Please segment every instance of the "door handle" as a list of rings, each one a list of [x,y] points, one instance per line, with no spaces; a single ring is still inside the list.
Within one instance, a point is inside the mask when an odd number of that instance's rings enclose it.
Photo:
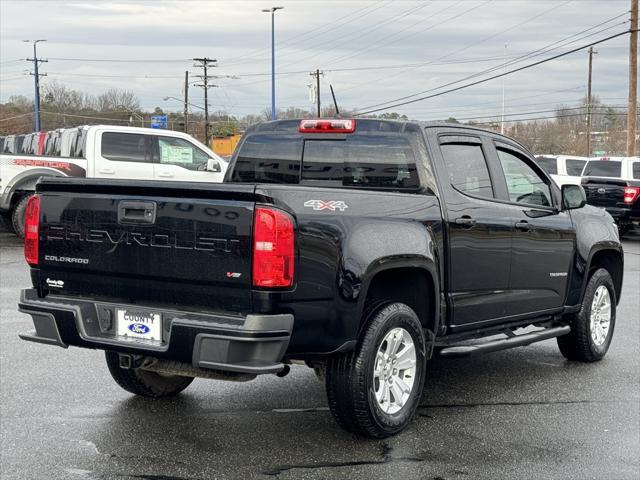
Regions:
[[[516,223],[515,226],[516,229],[522,231],[530,231],[532,227],[531,226],[526,220],[523,220]]]
[[[467,215],[463,216],[455,219],[455,223],[456,225],[460,225],[466,228],[471,228],[476,225],[476,220]]]
[[[99,173],[104,174],[114,174],[115,172],[115,170],[107,168],[104,168],[99,170]]]
[[[158,175],[159,177],[170,178],[174,177],[174,175],[172,173],[168,172],[160,172]]]

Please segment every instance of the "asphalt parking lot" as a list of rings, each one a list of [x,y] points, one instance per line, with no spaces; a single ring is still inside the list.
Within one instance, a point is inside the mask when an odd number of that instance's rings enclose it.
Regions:
[[[0,232],[0,359],[1,479],[132,479],[171,480],[272,478],[289,479],[419,478],[428,480],[489,478],[546,479],[640,479],[640,233],[625,239],[625,285],[611,351],[601,363],[589,365],[566,362],[552,340],[526,347],[462,360],[435,359],[430,365],[424,397],[417,420],[403,434],[381,441],[364,440],[344,432],[334,422],[327,408],[323,384],[306,367],[294,367],[287,377],[264,376],[250,383],[228,383],[198,379],[182,394],[171,400],[150,400],[135,397],[120,389],[109,376],[102,352],[77,349],[66,350],[19,341],[17,333],[32,328],[30,318],[16,311],[19,289],[30,284],[19,241],[4,231]]]

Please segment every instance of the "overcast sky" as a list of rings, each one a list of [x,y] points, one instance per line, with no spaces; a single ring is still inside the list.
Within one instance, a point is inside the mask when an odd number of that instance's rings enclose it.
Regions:
[[[209,100],[212,110],[224,110],[235,115],[258,113],[270,106],[270,15],[260,11],[271,6],[285,6],[276,15],[276,99],[278,107],[296,106],[311,110],[308,88],[310,71],[318,68],[326,72],[322,80],[322,103],[330,103],[329,83],[333,85],[340,105],[354,109],[366,107],[424,91],[439,92],[443,85],[494,67],[501,73],[504,55],[513,69],[628,29],[629,0],[462,0],[280,1],[274,4],[267,1],[22,1],[0,0],[0,103],[17,94],[33,97],[33,78],[27,75],[30,66],[24,59],[32,55],[31,46],[22,39],[48,39],[37,47],[39,56],[50,60],[40,68],[49,75],[41,83],[54,80],[95,95],[112,87],[131,89],[149,110],[158,105],[166,110],[181,110],[179,101],[162,101],[165,96],[183,97],[184,70],[198,74],[189,58],[205,56],[219,60],[214,74],[224,77],[213,81],[220,87],[211,89]],[[587,51],[582,51],[509,76],[504,80],[507,114],[550,110],[560,103],[574,105],[587,93]],[[501,114],[502,78],[470,88],[393,109],[417,119],[489,117]],[[593,91],[606,103],[624,105],[627,94],[628,35],[597,45],[593,71]],[[202,104],[202,89],[190,87],[191,103]],[[517,62],[517,58],[545,47],[554,50]]]

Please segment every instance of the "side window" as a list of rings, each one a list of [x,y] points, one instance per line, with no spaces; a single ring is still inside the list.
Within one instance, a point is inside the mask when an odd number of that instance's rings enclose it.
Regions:
[[[497,149],[499,159],[506,179],[508,194],[512,202],[543,206],[552,206],[551,195],[550,188],[538,174],[520,157],[502,148]]]
[[[158,156],[160,164],[180,166],[189,170],[203,170],[206,166],[209,156],[204,152],[191,143],[181,138],[158,136],[150,137],[153,143],[157,140]]]
[[[493,198],[494,194],[487,164],[482,148],[480,144],[464,143],[446,143],[441,145],[441,149],[452,186],[461,192],[483,197]]]
[[[586,163],[586,160],[572,159],[566,159],[566,170],[568,175],[573,176],[581,176],[584,167]]]
[[[548,157],[536,157],[536,163],[548,173],[556,175],[558,172],[557,164],[558,160],[556,158]]]
[[[146,135],[140,134],[106,132],[102,134],[101,151],[102,157],[114,161],[118,161],[147,163],[151,162],[151,156],[147,146],[148,146]]]
[[[640,162],[633,162],[632,165],[632,173],[633,179],[640,179]]]

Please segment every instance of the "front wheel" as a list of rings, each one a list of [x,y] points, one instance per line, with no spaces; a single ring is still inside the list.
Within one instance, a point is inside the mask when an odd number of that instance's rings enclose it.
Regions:
[[[173,396],[181,392],[191,384],[195,378],[191,377],[172,375],[166,375],[140,369],[124,369],[120,367],[119,357],[118,353],[110,351],[105,351],[106,357],[107,365],[111,375],[118,385],[128,392],[145,397],[158,398]]]
[[[616,317],[616,296],[612,278],[606,269],[600,268],[593,273],[588,281],[580,311],[571,317],[571,333],[557,338],[557,342],[561,352],[567,359],[585,362],[593,362],[601,360],[607,353],[612,339]]]
[[[400,432],[411,422],[417,409],[424,384],[426,365],[425,336],[419,318],[411,308],[401,303],[392,303],[373,311],[365,320],[365,327],[354,352],[332,358],[326,365],[326,389],[330,410],[339,424],[348,431],[375,438],[384,438]]]

